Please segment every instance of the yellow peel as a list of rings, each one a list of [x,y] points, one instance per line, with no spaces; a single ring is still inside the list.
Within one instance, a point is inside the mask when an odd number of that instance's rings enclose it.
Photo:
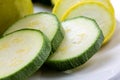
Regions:
[[[114,9],[110,1],[108,0],[85,0],[82,2],[100,2],[113,13],[114,13]]]
[[[59,0],[51,0],[52,4],[55,5],[58,1]]]
[[[2,35],[6,29],[19,19],[25,16],[33,13],[33,5],[31,1],[32,0],[0,0],[0,35]]]

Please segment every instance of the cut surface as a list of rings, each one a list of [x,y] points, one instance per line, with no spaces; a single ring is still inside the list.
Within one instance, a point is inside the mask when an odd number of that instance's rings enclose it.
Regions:
[[[90,23],[92,22],[88,20],[87,22],[87,20],[83,18],[84,19],[81,19],[77,18],[79,19],[67,21],[62,24],[65,30],[66,34],[65,33],[65,38],[60,46],[56,52],[55,51],[54,57],[51,57],[51,61],[53,59],[55,60],[60,59],[58,60],[62,59],[65,60],[63,59],[68,59],[74,57],[75,57],[81,54],[91,46],[97,38],[99,32],[98,31],[96,27],[95,29],[96,24]]]
[[[79,3],[75,5],[70,9],[66,12],[62,18],[62,20],[68,19],[79,16],[86,16],[96,20],[98,24],[102,30],[105,37],[105,39],[103,43],[104,43],[108,42],[111,37],[112,36],[115,29],[115,19],[114,14],[109,11],[104,5],[98,2],[82,2],[84,3]]]
[[[7,80],[10,79],[10,80],[14,79],[15,80],[19,80],[23,79],[29,76],[33,73],[38,69],[40,68],[43,63],[44,61],[45,63],[45,61],[49,55],[50,51],[50,42],[48,41],[47,45],[46,43],[46,42],[43,35],[38,31],[34,30],[20,30],[22,31],[18,31],[10,34],[0,39],[0,79],[5,80],[3,79]],[[40,52],[44,49],[45,51],[45,47],[47,51],[48,52]],[[45,54],[46,56],[43,59],[43,57]],[[38,61],[38,62],[36,61],[37,59]],[[49,46],[47,47],[45,46]],[[27,69],[27,73],[26,71]],[[21,75],[21,79],[20,78]]]
[[[58,24],[55,17],[52,16],[47,14],[35,14],[37,15],[27,16],[24,18],[20,20],[14,24],[9,28],[8,29],[4,34],[4,35],[15,31],[18,30],[26,28],[36,29],[40,30],[46,34],[49,38],[51,40],[52,40],[55,34],[58,27],[57,28]]]
[[[26,28],[36,29],[41,31],[48,37],[52,44],[53,51],[57,50],[56,49],[59,45],[63,39],[64,35],[64,32],[62,28],[61,24],[55,15],[49,13],[43,12],[35,14],[28,16],[27,16],[24,18],[18,21],[9,28],[7,30],[4,34],[5,35],[14,31]]]
[[[99,29],[97,24],[92,20],[84,17],[79,17],[81,18],[77,18],[69,20],[68,20],[62,23],[64,30],[65,28],[65,33],[66,31],[65,37],[62,43],[59,47],[55,53],[48,58],[47,63],[48,64],[53,67],[57,68],[59,70],[65,70],[73,68],[80,65],[85,62],[91,57],[92,57],[94,53],[95,55],[95,52],[99,49],[101,45],[103,40],[103,36],[101,30]]]

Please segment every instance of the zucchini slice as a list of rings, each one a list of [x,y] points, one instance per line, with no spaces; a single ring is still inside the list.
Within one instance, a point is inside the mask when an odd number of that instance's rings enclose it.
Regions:
[[[49,39],[43,35],[40,31],[36,30],[28,29],[30,30],[25,29],[23,30],[16,31],[5,36],[0,39],[0,80],[23,80],[27,78],[41,67],[48,57],[50,53],[51,49],[51,47]]]
[[[28,28],[40,30],[48,37],[51,42],[52,48],[52,52],[54,52],[60,44],[62,41],[64,37],[64,32],[60,22],[59,21],[56,16],[50,13],[44,12],[39,12],[41,13],[32,14],[34,15],[27,16],[18,21],[10,27],[8,28],[4,34],[5,35],[14,31],[26,28]]]
[[[92,19],[85,17],[78,17],[76,18],[72,18],[74,19],[67,20],[62,23],[64,29],[66,33],[65,32],[65,37],[63,41],[59,47],[54,54],[50,55],[46,62],[46,65],[50,67],[51,68],[58,70],[63,71],[74,68],[81,65],[91,58],[99,49],[100,48],[103,41],[103,37],[104,39],[102,32],[95,21]]]

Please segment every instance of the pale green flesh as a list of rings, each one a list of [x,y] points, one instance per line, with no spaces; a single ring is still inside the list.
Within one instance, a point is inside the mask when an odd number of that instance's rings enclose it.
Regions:
[[[75,57],[78,57],[79,56],[88,49],[89,49],[89,47],[97,40],[99,33],[99,29],[95,26],[97,26],[94,21],[89,20],[84,18],[77,18],[75,19],[66,21],[62,23],[62,25],[65,31],[65,37],[63,41],[55,53],[51,55],[48,59],[48,63],[50,61],[62,61],[72,59]]]
[[[77,16],[84,16],[89,17],[96,20],[96,21],[100,27],[103,32],[103,35],[106,37],[109,33],[107,32],[110,32],[111,28],[109,28],[114,26],[110,26],[114,24],[112,24],[113,22],[112,21],[112,17],[110,16],[112,16],[108,11],[107,13],[107,9],[106,9],[103,7],[102,7],[99,5],[92,3],[94,4],[88,4],[90,3],[86,4],[88,3],[80,5],[79,6],[79,7],[74,8],[74,10],[68,14],[67,15],[65,18],[65,19],[69,19]]]
[[[58,26],[58,22],[54,16],[52,15],[41,13],[42,14],[37,14],[29,16],[26,17],[20,20],[13,25],[9,28],[8,29],[4,34],[4,35],[12,32],[18,30],[26,28],[36,29],[41,31],[48,37],[51,42],[54,37],[56,33],[58,28],[60,28]]]
[[[16,32],[6,36],[1,39],[0,40],[0,79],[3,78],[4,78],[11,75],[15,73],[26,66],[29,63],[37,56],[43,44],[43,37],[40,33],[32,31],[19,31],[21,32]]]

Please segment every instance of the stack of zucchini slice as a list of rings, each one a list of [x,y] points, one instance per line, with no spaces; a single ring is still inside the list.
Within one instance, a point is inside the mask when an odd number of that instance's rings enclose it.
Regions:
[[[23,80],[31,75],[36,71],[45,63],[44,67],[45,66],[50,67],[56,70],[60,70],[63,71],[74,68],[81,65],[90,59],[100,48],[104,38],[102,32],[96,22],[92,19],[85,17],[79,17],[67,20],[62,22],[62,25],[59,21],[55,15],[48,13],[43,12],[27,16],[21,19],[15,23],[5,31],[2,38],[0,40],[0,80]]]

